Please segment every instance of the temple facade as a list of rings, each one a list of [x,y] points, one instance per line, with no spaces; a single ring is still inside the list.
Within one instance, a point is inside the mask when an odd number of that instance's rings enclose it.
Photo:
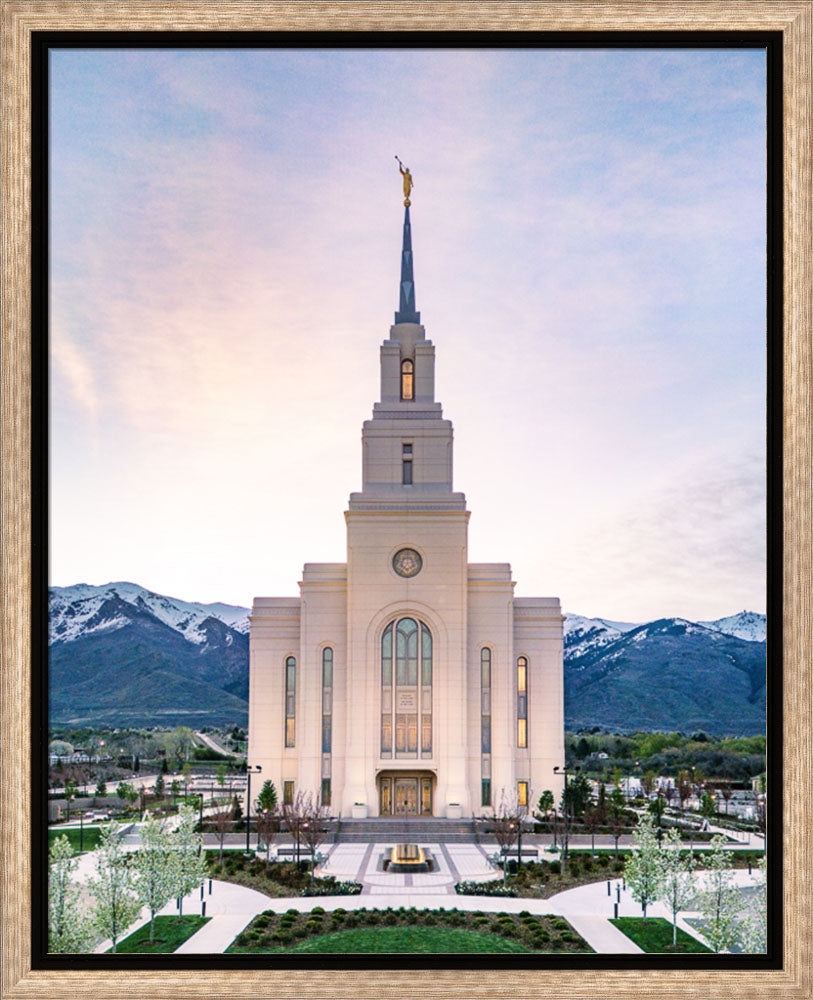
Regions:
[[[362,489],[350,495],[346,513],[347,559],[345,563],[305,563],[298,597],[257,597],[252,606],[250,640],[249,762],[274,782],[281,802],[301,791],[316,794],[334,816],[417,815],[456,818],[491,814],[503,801],[533,807],[542,791],[550,787],[559,801],[563,781],[552,769],[563,764],[563,618],[558,597],[516,597],[509,563],[469,563],[467,499],[453,487],[453,429],[435,398],[435,350],[416,309],[408,190],[405,201],[399,309],[380,350],[380,395],[362,431]]]

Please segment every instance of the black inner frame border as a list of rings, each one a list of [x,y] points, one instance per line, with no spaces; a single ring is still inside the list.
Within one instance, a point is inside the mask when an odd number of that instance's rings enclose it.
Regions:
[[[783,719],[782,689],[783,553],[783,187],[783,36],[781,31],[328,31],[35,31],[31,33],[31,202],[32,222],[31,437],[31,639],[32,657],[30,823],[32,969],[128,970],[323,969],[488,968],[502,970],[668,969],[765,970],[782,968],[784,925],[782,885]],[[363,954],[329,955],[48,955],[47,950],[47,814],[48,678],[48,247],[48,125],[49,51],[74,48],[103,49],[415,48],[484,49],[763,49],[767,57],[767,212],[766,409],[767,565],[766,582],[767,644],[766,648],[768,843],[768,946],[766,955],[514,955],[510,954],[390,955]]]

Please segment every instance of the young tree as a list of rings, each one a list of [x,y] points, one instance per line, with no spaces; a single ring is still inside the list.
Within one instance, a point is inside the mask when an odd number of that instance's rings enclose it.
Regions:
[[[80,889],[72,880],[72,875],[78,865],[78,859],[74,854],[67,837],[63,835],[56,838],[49,851],[49,951],[55,953],[79,953],[88,951],[92,942],[93,934],[80,908]]]
[[[733,793],[731,787],[727,784],[721,786],[720,793],[725,802],[725,809],[726,815],[728,815],[729,807],[729,803],[732,797]]]
[[[159,772],[154,783],[154,793],[159,802],[162,800],[165,792],[165,783],[163,773]]]
[[[236,827],[240,823],[243,818],[243,811],[239,797],[236,793],[233,797],[231,805],[231,815]]]
[[[130,801],[130,791],[133,787],[132,785],[122,780],[119,783],[116,790],[117,797],[128,802]]]
[[[103,798],[107,796],[107,789],[106,784],[103,780],[99,780],[94,795],[97,798]]]
[[[277,793],[273,783],[270,779],[265,781],[257,798],[255,804],[257,814],[267,811],[272,812],[276,809],[277,803]]]
[[[261,843],[265,845],[266,853],[266,866],[270,861],[270,849],[272,845],[278,829],[278,819],[275,808],[268,810],[258,811],[254,818],[255,826],[258,837],[258,845]]]
[[[76,782],[73,778],[66,780],[65,788],[66,810],[66,819],[70,819],[70,805],[77,795],[78,791],[78,787]]]
[[[133,891],[132,872],[113,822],[102,827],[96,862],[96,876],[89,879],[89,885],[94,898],[94,920],[96,928],[102,935],[112,940],[112,950],[115,954],[118,939],[138,915],[140,907]]]
[[[170,869],[171,894],[179,899],[179,916],[183,916],[183,898],[205,880],[207,872],[207,864],[202,849],[202,836],[195,832],[196,818],[194,810],[184,806],[178,812],[179,821],[172,839],[172,855]]]
[[[182,777],[184,788],[184,798],[188,798],[188,790],[192,773],[192,767],[187,759],[182,769]]]
[[[602,780],[599,784],[596,806],[600,819],[601,824],[605,823],[607,819],[607,814],[608,810],[605,784]]]
[[[595,834],[603,822],[601,812],[597,805],[585,813],[585,824],[591,836],[591,856],[595,858]]]
[[[678,912],[688,908],[694,896],[694,888],[692,874],[695,864],[694,855],[690,852],[684,857],[681,852],[681,838],[678,829],[673,827],[666,836],[666,849],[662,853],[663,884],[659,897],[667,906],[672,914],[673,930],[673,950],[677,949],[677,927],[676,920]]]
[[[514,800],[510,800],[503,789],[501,793],[499,809],[495,809],[494,821],[494,834],[499,846],[503,861],[503,880],[505,885],[507,879],[507,853],[516,841],[519,835],[519,828],[521,817],[518,805]]]
[[[140,833],[141,847],[135,856],[134,885],[140,903],[150,910],[150,941],[154,941],[154,923],[155,915],[171,898],[173,889],[170,839],[161,822],[154,817],[150,817],[142,826]]]
[[[136,773],[140,771],[140,757],[136,754],[133,761],[133,772]]]
[[[641,784],[644,795],[647,799],[651,796],[655,786],[655,780],[656,776],[654,770],[649,770],[641,777]]]
[[[710,820],[714,816],[716,809],[713,795],[708,791],[704,791],[702,795],[700,806],[700,811],[706,820]]]
[[[676,780],[676,787],[679,800],[681,813],[684,813],[685,803],[691,795],[692,788],[690,776],[688,770],[680,770],[677,775]]]
[[[172,805],[174,806],[176,800],[180,793],[180,784],[177,779],[173,779],[170,786],[170,790]]]
[[[624,794],[620,787],[614,787],[610,797],[610,804],[609,809],[611,821],[611,826],[615,844],[615,856],[618,860],[618,849],[619,839],[623,832],[624,828],[625,802]]]
[[[711,849],[705,856],[706,873],[704,879],[704,887],[699,896],[700,904],[699,908],[704,919],[704,934],[715,952],[727,951],[739,940],[739,928],[737,916],[741,908],[742,897],[735,885],[732,869],[732,853],[724,849],[725,839],[717,834],[711,841]]]
[[[635,842],[626,866],[626,879],[634,899],[641,904],[643,917],[645,922],[647,908],[661,893],[663,881],[663,859],[649,814],[642,814],[635,832]]]
[[[750,902],[749,909],[742,930],[742,939],[744,950],[749,953],[763,953],[767,951],[767,860],[764,855],[758,866],[755,887],[756,891]]]
[[[319,801],[312,793],[308,792],[303,799],[302,812],[303,819],[301,832],[302,838],[309,849],[311,856],[310,883],[313,884],[316,850],[325,839],[327,832],[325,821],[328,815],[328,808]]]
[[[224,842],[226,834],[232,830],[234,826],[231,807],[220,810],[210,817],[210,821],[214,832],[218,839],[219,845],[219,863],[222,864]]]

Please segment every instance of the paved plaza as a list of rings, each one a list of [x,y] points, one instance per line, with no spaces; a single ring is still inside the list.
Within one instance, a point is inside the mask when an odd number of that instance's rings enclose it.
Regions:
[[[641,917],[641,909],[621,879],[606,880],[568,890],[547,899],[456,895],[454,887],[456,881],[491,881],[503,876],[489,864],[490,846],[468,843],[422,843],[436,863],[433,871],[421,873],[387,873],[380,864],[391,843],[379,842],[333,844],[316,873],[363,884],[361,895],[351,896],[272,898],[250,888],[214,879],[206,881],[202,895],[198,889],[184,899],[184,913],[202,914],[204,902],[208,923],[179,947],[178,953],[204,954],[223,953],[243,929],[262,911],[284,912],[289,909],[308,911],[318,904],[328,911],[341,907],[345,909],[403,907],[457,909],[471,911],[529,913],[565,917],[596,953],[609,954],[640,953],[641,949],[609,922],[618,906],[618,916]],[[687,911],[678,916],[678,927],[702,941],[697,912]],[[95,868],[95,851],[80,856],[77,876],[84,882]],[[740,868],[734,872],[735,883],[743,889],[754,884],[757,877]],[[662,903],[649,906],[647,916],[672,918]],[[144,909],[127,934],[147,923],[150,914]],[[174,900],[160,911],[164,916],[178,913]],[[137,834],[127,836],[129,850],[137,847]],[[104,953],[112,942],[104,941],[94,950]],[[699,887],[705,875],[701,872],[694,875]]]

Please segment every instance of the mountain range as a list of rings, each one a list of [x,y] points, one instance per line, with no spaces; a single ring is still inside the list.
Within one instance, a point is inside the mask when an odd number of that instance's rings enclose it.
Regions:
[[[157,594],[135,584],[123,582],[97,586],[52,587],[49,592],[49,654],[50,716],[52,723],[125,726],[246,724],[248,708],[248,609],[234,605],[187,602]],[[599,727],[624,731],[643,729],[747,735],[765,732],[766,616],[746,611],[719,620],[694,622],[672,617],[640,624],[566,614],[564,649],[565,719],[567,729]]]

